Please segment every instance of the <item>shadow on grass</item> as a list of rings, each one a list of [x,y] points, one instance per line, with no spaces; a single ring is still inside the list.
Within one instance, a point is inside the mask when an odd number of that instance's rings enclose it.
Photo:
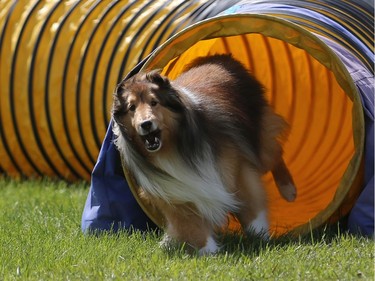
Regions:
[[[262,251],[269,250],[298,245],[315,245],[320,243],[329,244],[342,235],[346,235],[345,224],[340,222],[335,224],[323,226],[313,230],[307,234],[298,236],[289,234],[268,240],[264,240],[261,236],[253,234],[247,234],[231,232],[223,233],[217,235],[216,239],[220,247],[220,251],[215,254],[216,256],[225,255],[245,255],[251,257],[258,257]],[[89,236],[119,238],[131,235],[136,235],[140,240],[150,239],[156,243],[160,243],[163,239],[164,232],[159,229],[150,229],[146,231],[135,230],[130,228],[125,230],[112,229],[105,231],[99,231],[91,232]],[[163,252],[170,257],[177,258],[185,258],[188,256],[195,257],[199,257],[199,252],[186,244],[177,243],[173,243],[165,247],[161,247]]]
[[[259,256],[260,253],[265,250],[279,249],[283,247],[287,247],[297,245],[315,245],[321,243],[329,244],[337,239],[339,236],[347,234],[346,229],[339,223],[330,225],[326,225],[313,230],[307,234],[299,236],[288,234],[268,240],[264,240],[261,236],[253,234],[233,233],[223,233],[218,235],[216,240],[221,247],[219,252],[215,255],[246,255],[250,257],[254,257]],[[186,257],[186,255],[195,256],[199,256],[198,251],[193,249],[185,244],[176,244],[163,250],[170,256],[177,257]],[[160,236],[159,242],[162,238],[162,236]]]
[[[319,228],[315,229],[304,235],[296,235],[288,234],[267,240],[262,239],[259,235],[251,234],[246,235],[235,233],[230,233],[219,236],[219,240],[222,246],[221,253],[226,253],[233,254],[238,252],[252,256],[258,256],[262,250],[284,247],[287,247],[291,245],[315,245],[322,242],[329,244],[340,236],[347,233],[344,227],[339,223],[330,225],[325,225]]]

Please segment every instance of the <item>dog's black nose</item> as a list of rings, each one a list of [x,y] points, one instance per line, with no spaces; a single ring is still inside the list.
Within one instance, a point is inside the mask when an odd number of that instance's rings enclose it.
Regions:
[[[148,120],[146,122],[145,120],[142,124],[141,122],[141,128],[145,130],[150,130],[152,125],[152,122]]]

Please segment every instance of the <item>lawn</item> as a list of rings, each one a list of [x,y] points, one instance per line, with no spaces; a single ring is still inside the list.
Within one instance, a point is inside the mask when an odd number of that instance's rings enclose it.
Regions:
[[[159,248],[158,244],[162,234],[154,232],[145,233],[135,232],[130,233],[104,234],[97,236],[86,236],[81,233],[80,226],[81,214],[88,190],[87,183],[82,183],[70,185],[62,181],[39,180],[17,181],[0,178],[0,280],[374,280],[374,240],[353,236],[341,231],[338,226],[317,230],[307,236],[296,238],[286,237],[263,243],[254,237],[244,238],[234,235],[225,235],[220,238],[223,248],[221,252],[215,256],[201,257],[186,254],[182,248],[166,252]]]

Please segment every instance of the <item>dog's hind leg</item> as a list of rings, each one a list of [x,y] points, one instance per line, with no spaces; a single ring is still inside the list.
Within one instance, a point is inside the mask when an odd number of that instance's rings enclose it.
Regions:
[[[292,177],[283,159],[281,158],[280,160],[275,166],[272,171],[272,174],[280,193],[284,199],[290,202],[294,201],[297,195],[297,191]]]
[[[264,173],[270,171],[272,172],[275,181],[280,193],[284,199],[290,202],[295,200],[297,193],[293,179],[283,159],[282,141],[286,139],[288,125],[282,117],[274,113],[270,107],[267,107],[264,112],[264,115],[262,120],[261,141],[260,159]]]
[[[260,173],[247,162],[241,165],[239,176],[237,180],[238,191],[237,191],[236,195],[241,204],[239,211],[237,212],[237,216],[242,226],[246,232],[254,233],[265,239],[269,239],[269,225],[267,213],[267,205],[265,192]]]

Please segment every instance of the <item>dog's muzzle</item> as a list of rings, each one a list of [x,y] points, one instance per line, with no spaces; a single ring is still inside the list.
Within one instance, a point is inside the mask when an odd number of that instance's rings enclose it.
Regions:
[[[147,120],[147,121],[142,122],[140,125],[140,135],[143,141],[144,141],[145,147],[149,152],[154,152],[158,151],[161,147],[162,144],[161,139],[161,132],[152,121]]]

